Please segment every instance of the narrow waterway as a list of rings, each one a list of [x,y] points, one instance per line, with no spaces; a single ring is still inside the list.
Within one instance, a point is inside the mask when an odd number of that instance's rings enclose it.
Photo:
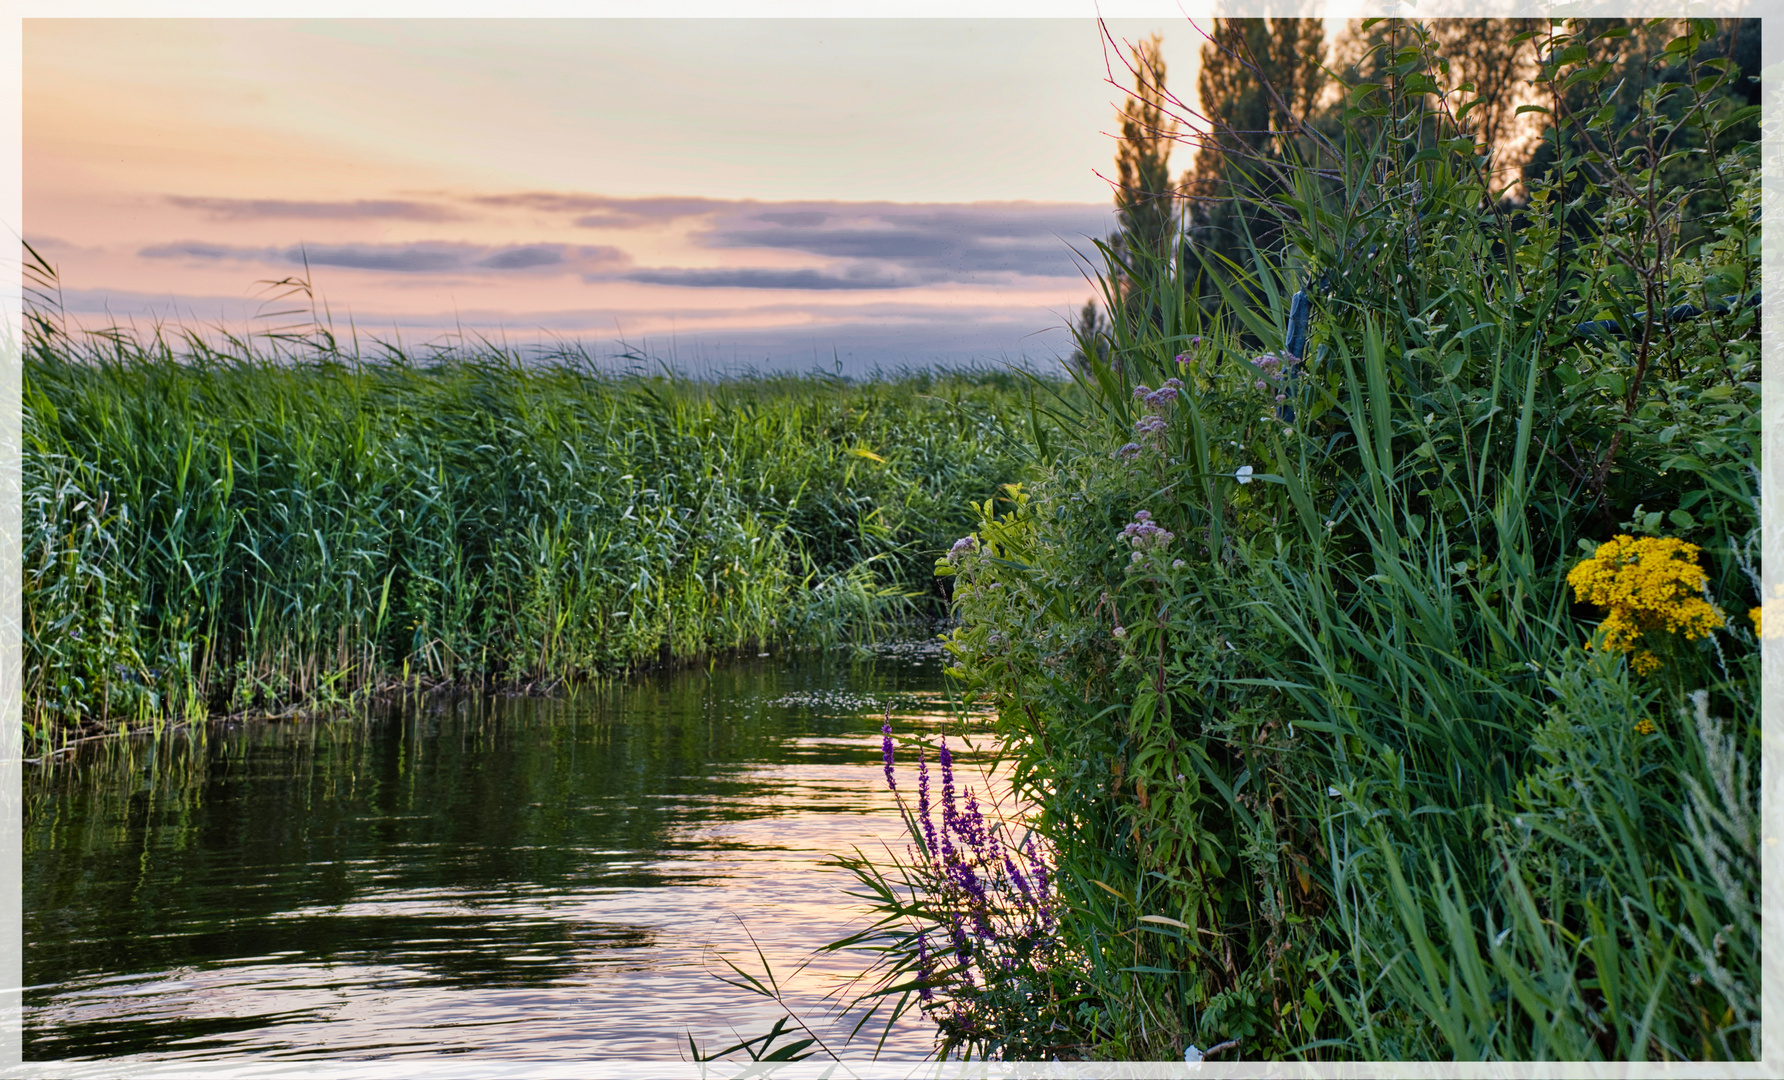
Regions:
[[[759,659],[707,671],[664,674],[565,698],[437,698],[382,715],[332,723],[262,724],[89,744],[52,762],[26,766],[23,875],[25,1059],[358,1059],[441,1054],[508,1059],[685,1059],[691,1038],[707,1052],[768,1029],[783,1006],[721,982],[721,954],[760,975],[759,945],[794,1008],[848,1058],[872,1054],[872,1042],[841,1045],[848,1026],[824,999],[867,958],[834,953],[794,974],[815,947],[861,925],[866,908],[846,895],[852,876],[825,864],[836,852],[905,850],[905,837],[881,770],[879,724],[887,707],[900,734],[959,732],[946,700],[938,650],[928,645],[890,648],[858,660]],[[930,1053],[931,1029],[913,1013],[890,1037],[881,1056],[910,1060]]]

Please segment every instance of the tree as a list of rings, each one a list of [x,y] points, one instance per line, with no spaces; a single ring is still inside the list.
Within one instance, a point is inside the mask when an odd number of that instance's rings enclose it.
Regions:
[[[1161,261],[1173,256],[1178,235],[1177,194],[1169,169],[1170,149],[1178,137],[1178,123],[1169,110],[1173,103],[1165,87],[1166,69],[1160,50],[1162,39],[1157,33],[1129,46],[1128,65],[1135,87],[1118,112],[1120,140],[1117,146],[1115,196],[1119,228],[1104,241],[1116,264],[1113,268],[1114,301],[1130,316],[1141,314],[1144,303],[1134,275],[1126,271],[1136,260]],[[1106,360],[1108,327],[1098,316],[1094,299],[1080,313],[1071,363],[1082,371],[1089,368],[1085,344],[1095,342],[1097,354]]]
[[[1170,150],[1178,135],[1178,122],[1167,113],[1166,68],[1159,49],[1163,39],[1156,33],[1130,47],[1135,89],[1120,111],[1121,137],[1116,156],[1117,182],[1116,201],[1124,248],[1131,253],[1143,252],[1162,258],[1170,253],[1176,233],[1176,193],[1169,169]]]
[[[1198,86],[1200,131],[1191,137],[1197,148],[1194,166],[1183,178],[1182,189],[1190,204],[1190,235],[1203,269],[1222,274],[1225,259],[1244,264],[1249,239],[1265,247],[1275,238],[1269,216],[1251,202],[1283,191],[1283,174],[1275,167],[1291,160],[1305,160],[1313,149],[1303,131],[1304,122],[1315,116],[1326,88],[1324,30],[1319,19],[1216,19],[1202,49]]]
[[[1070,362],[1073,368],[1087,375],[1091,369],[1089,357],[1093,355],[1106,364],[1109,360],[1109,342],[1107,325],[1101,317],[1095,301],[1086,301],[1080,312],[1077,325],[1073,328],[1074,348]]]

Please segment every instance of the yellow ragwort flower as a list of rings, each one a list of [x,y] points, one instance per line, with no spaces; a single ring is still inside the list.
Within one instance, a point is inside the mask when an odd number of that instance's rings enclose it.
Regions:
[[[1749,616],[1753,624],[1755,637],[1759,638],[1763,636],[1762,629],[1762,607],[1754,607],[1750,609]]]
[[[1606,609],[1607,613],[1600,625],[1601,648],[1633,654],[1630,665],[1637,673],[1646,675],[1661,667],[1661,659],[1651,649],[1641,647],[1644,635],[1655,633],[1681,633],[1688,641],[1703,638],[1727,624],[1724,615],[1703,596],[1707,576],[1697,562],[1700,547],[1676,539],[1619,535],[1599,546],[1593,556],[1576,565],[1566,578],[1580,600]]]
[[[1644,718],[1636,724],[1634,730],[1639,735],[1649,735],[1657,732],[1657,727],[1653,724],[1651,720]]]

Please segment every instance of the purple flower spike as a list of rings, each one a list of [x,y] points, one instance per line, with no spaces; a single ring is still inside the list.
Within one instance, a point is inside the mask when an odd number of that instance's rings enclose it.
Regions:
[[[881,726],[882,738],[882,751],[885,777],[889,789],[895,792],[896,788],[894,769],[894,747],[889,719]]]
[[[930,812],[929,789],[929,775],[926,758],[926,748],[920,745],[919,754],[919,786],[918,813],[923,826],[926,842],[926,855],[931,862],[939,856],[939,848],[935,828]]]
[[[954,785],[952,771],[952,756],[943,739],[941,743],[939,754],[942,773],[943,825],[941,832],[942,857],[946,859],[953,851],[949,836],[950,831],[958,833],[954,795]]]

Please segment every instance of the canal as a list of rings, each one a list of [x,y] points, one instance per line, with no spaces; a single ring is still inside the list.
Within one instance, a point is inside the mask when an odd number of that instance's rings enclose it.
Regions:
[[[709,670],[659,674],[552,698],[436,696],[333,722],[257,723],[91,743],[24,769],[24,1059],[368,1059],[452,1053],[484,1059],[678,1059],[764,1032],[786,1009],[722,981],[723,956],[760,975],[759,945],[793,1008],[847,1058],[871,1055],[871,1039],[842,1046],[851,1021],[834,1011],[840,980],[865,968],[866,956],[812,952],[863,924],[866,907],[846,895],[853,878],[827,863],[836,852],[905,850],[906,837],[882,774],[879,726],[887,709],[899,734],[941,736],[975,769],[988,762],[986,736],[965,751],[933,643],[883,647],[870,656],[750,659]],[[933,1029],[913,1012],[888,1039],[881,1058],[917,1059],[931,1052]]]

